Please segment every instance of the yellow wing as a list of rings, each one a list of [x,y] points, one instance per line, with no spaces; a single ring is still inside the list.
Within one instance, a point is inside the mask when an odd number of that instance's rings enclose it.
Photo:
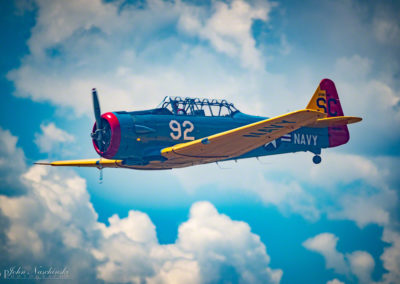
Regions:
[[[116,168],[120,166],[121,166],[122,160],[97,159],[85,159],[81,160],[77,160],[57,161],[48,163],[46,162],[36,162],[35,164],[43,165],[60,166],[84,167],[108,168]]]
[[[241,127],[216,134],[204,138],[162,149],[161,154],[169,160],[165,162],[177,165],[200,164],[237,157],[274,140],[303,126],[315,123],[318,119],[327,116],[319,111],[305,109],[250,124]]]

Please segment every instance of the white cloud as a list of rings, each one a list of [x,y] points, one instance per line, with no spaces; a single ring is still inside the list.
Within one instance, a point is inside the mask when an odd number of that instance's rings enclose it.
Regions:
[[[55,171],[45,167],[33,166],[22,177],[27,193],[18,197],[8,197],[0,194],[0,206],[2,218],[6,220],[7,225],[1,229],[6,237],[4,245],[7,254],[3,256],[3,266],[15,263],[20,265],[56,267],[60,268],[67,267],[71,274],[84,282],[87,277],[93,277],[94,273],[90,270],[95,264],[94,260],[86,251],[86,247],[90,247],[90,242],[96,239],[98,226],[96,222],[97,216],[89,200],[89,196],[85,188],[85,181],[71,172]]]
[[[383,266],[388,272],[383,275],[383,283],[400,283],[400,235],[398,231],[391,228],[384,228],[382,240],[385,242],[390,244],[390,246],[384,248],[384,252],[381,256],[381,260],[383,261]]]
[[[389,224],[390,217],[389,212],[386,208],[395,208],[397,200],[397,194],[393,191],[381,190],[383,192],[369,196],[364,196],[350,195],[346,195],[339,199],[339,203],[343,209],[339,210],[335,210],[328,212],[328,216],[333,219],[347,219],[354,220],[360,228],[362,228],[371,223],[377,224],[383,226]]]
[[[152,0],[139,7],[129,3],[118,8],[119,2],[106,3],[96,0],[82,4],[80,0],[65,1],[46,1],[42,0],[37,2],[38,8],[38,19],[28,42],[31,53],[25,57],[21,67],[8,73],[8,78],[16,84],[17,90],[15,95],[32,98],[37,101],[49,101],[58,106],[71,107],[79,114],[90,113],[90,90],[93,86],[98,88],[104,110],[127,109],[140,105],[144,107],[153,107],[166,95],[228,97],[248,91],[252,81],[256,82],[257,90],[262,90],[266,81],[263,71],[260,76],[255,72],[240,70],[238,63],[250,66],[261,65],[263,60],[252,36],[251,26],[253,19],[268,20],[267,16],[271,8],[269,2],[259,2],[249,3],[237,0],[227,4],[218,1],[212,2],[212,7],[190,4],[179,1],[173,2]],[[218,49],[214,44],[215,40],[222,42],[222,46],[231,45],[235,46],[232,61],[223,63],[220,54],[207,45],[194,45],[186,36],[182,36],[176,29],[197,10],[204,18],[204,30],[208,36],[214,35],[211,46]],[[153,37],[158,33],[162,33],[167,27],[175,31],[167,37]],[[216,23],[229,20],[223,28]],[[263,78],[254,81],[253,75]],[[239,74],[231,73],[235,69]]]
[[[354,275],[356,275],[359,281],[359,283],[370,283],[372,282],[371,275],[375,265],[375,263],[372,257],[369,253],[362,251],[355,251],[348,255],[347,256],[348,260],[350,264],[350,268]]]
[[[246,283],[279,283],[283,271],[269,268],[269,257],[266,253],[265,247],[260,241],[259,237],[251,233],[248,225],[244,222],[232,221],[228,216],[219,214],[213,205],[208,202],[198,202],[192,206],[190,216],[188,221],[180,225],[178,237],[174,245],[159,245],[156,240],[154,226],[145,214],[139,212],[133,213],[132,210],[124,222],[130,225],[115,227],[115,221],[103,229],[105,237],[100,246],[94,253],[99,260],[104,262],[97,269],[101,278],[107,281],[133,281],[138,280],[138,275],[144,275],[149,282],[163,282],[184,280],[193,283],[206,283],[219,281],[224,278],[224,267],[233,267],[239,276],[239,282]],[[151,237],[142,238],[132,235],[132,229],[138,225],[142,227],[141,234],[147,234]]]
[[[362,57],[358,55],[354,55],[351,57],[342,57],[336,60],[335,67],[337,73],[346,78],[352,80],[363,79],[371,73],[372,63],[370,59]]]
[[[345,284],[345,283],[335,278],[335,279],[329,281],[325,284]]]
[[[372,25],[372,29],[374,37],[382,44],[387,45],[391,45],[395,47],[400,45],[400,26],[398,22],[393,14],[392,15],[393,11],[387,12],[381,10],[376,13],[373,19]]]
[[[129,211],[127,218],[121,218],[116,215],[110,217],[108,226],[97,221],[97,215],[90,200],[85,180],[70,171],[40,166],[32,166],[21,177],[27,190],[25,195],[14,197],[0,196],[1,218],[6,221],[1,233],[5,235],[3,262],[58,267],[67,267],[72,278],[84,283],[93,283],[95,278],[110,282],[120,282],[139,283],[145,281],[151,283],[202,283],[217,282],[224,279],[226,271],[235,271],[240,283],[279,283],[282,275],[282,270],[269,268],[270,259],[265,246],[257,235],[253,234],[247,223],[231,220],[228,216],[218,213],[217,209],[209,202],[198,202],[192,205],[188,221],[180,224],[178,238],[174,244],[160,245],[156,235],[156,229],[147,214],[137,211]],[[11,150],[15,150],[15,145],[11,144]]]
[[[263,166],[253,159],[239,161],[237,165],[233,162],[220,163],[222,167],[232,167],[221,174],[221,170],[216,170],[216,166],[210,165],[194,167],[173,171],[173,173],[179,180],[184,188],[189,191],[194,192],[201,189],[206,186],[214,187],[224,192],[229,192],[237,190],[241,191],[245,190],[246,193],[258,196],[266,205],[272,205],[276,206],[285,214],[295,213],[300,214],[306,218],[312,220],[317,220],[319,217],[319,211],[316,207],[314,198],[310,193],[305,190],[297,180],[288,178],[284,179],[280,179],[281,171],[286,172],[288,170],[281,166],[285,164],[282,159],[274,157],[268,165]],[[198,179],[198,175],[207,177],[207,179]],[[285,161],[289,158],[283,158]],[[280,160],[279,164],[276,163]]]
[[[375,265],[374,259],[372,257],[368,252],[362,251],[355,251],[345,255],[337,250],[338,237],[330,233],[322,233],[303,242],[303,246],[309,250],[319,253],[324,257],[326,263],[326,267],[334,269],[337,273],[349,276],[350,273],[358,278],[358,283],[365,283],[363,284],[373,283],[371,275]],[[328,282],[327,284],[338,283],[343,283],[336,279],[335,279]]]
[[[351,96],[343,96],[344,101],[355,102],[353,103],[348,103],[350,111],[359,111],[366,112],[369,116],[378,110],[382,115],[385,113],[381,110],[389,111],[398,119],[399,117],[398,110],[392,108],[399,103],[400,95],[396,90],[383,81],[377,79],[372,77],[373,64],[377,64],[370,59],[356,54],[350,57],[342,57],[337,59],[334,68],[333,72],[341,83],[337,86],[343,90],[345,94],[351,94]],[[378,121],[382,122],[381,116]],[[355,104],[356,101],[360,104]]]
[[[63,143],[73,142],[75,140],[74,136],[63,130],[57,127],[54,123],[44,124],[42,123],[40,126],[42,133],[35,133],[35,138],[34,142],[39,148],[41,152],[48,153],[59,147]]]
[[[23,187],[20,181],[20,176],[26,169],[25,160],[25,156],[23,152],[17,145],[18,138],[12,135],[9,131],[4,129],[0,127],[0,145],[3,145],[0,148],[0,192],[4,194],[11,195],[19,194],[23,191]]]
[[[83,2],[78,0],[74,0],[66,2],[59,1],[37,0],[38,9],[39,7],[37,21],[32,31],[32,35],[28,42],[31,53],[39,59],[45,57],[46,49],[62,44],[66,40],[71,37],[76,33],[88,31],[93,28],[100,28],[102,32],[108,34],[118,27],[119,28],[120,21],[114,21],[118,11],[118,7],[111,3],[105,3],[99,0],[94,0]]]
[[[330,233],[322,233],[318,235],[303,242],[303,246],[309,250],[314,251],[321,254],[325,259],[327,268],[332,268],[338,273],[344,274],[348,273],[348,268],[344,258],[343,254],[338,252],[336,248],[338,239],[336,236]]]
[[[247,247],[251,250],[262,251],[263,244],[256,241],[257,237],[249,232],[249,228],[245,223],[232,221],[226,216],[218,214],[213,206],[207,203],[194,206],[189,221],[181,225],[179,237],[174,245],[160,246],[155,236],[155,229],[147,215],[140,212],[131,211],[127,218],[111,217],[109,227],[95,221],[97,217],[87,196],[84,180],[74,175],[57,171],[52,171],[44,167],[33,167],[24,176],[30,195],[15,198],[1,197],[0,204],[4,215],[12,221],[6,233],[11,245],[10,249],[17,258],[29,254],[41,259],[54,249],[47,239],[47,235],[59,235],[59,241],[69,248],[87,247],[90,252],[84,251],[89,267],[93,257],[99,262],[97,273],[104,279],[112,279],[121,273],[132,281],[138,274],[153,280],[162,279],[181,279],[199,281],[200,277],[193,279],[193,271],[197,271],[200,276],[205,268],[208,275],[217,275],[202,259],[214,258],[216,262],[212,268],[228,265],[242,272],[248,270],[232,255],[228,255],[222,244],[230,246],[229,240],[219,239],[225,230],[242,232],[237,239],[239,249]],[[378,186],[383,178],[388,179],[387,170],[382,165],[394,165],[385,159],[377,164],[373,161],[356,156],[335,154],[326,156],[338,176],[337,182],[341,184],[352,183],[358,179],[367,181],[372,186]],[[337,239],[334,235],[328,234],[306,241],[309,248],[326,256],[327,266],[339,271],[351,270],[353,274],[360,278],[366,279],[372,263],[363,255],[368,261],[358,261],[355,257],[352,265],[348,264],[353,254],[344,256],[336,250]],[[334,183],[330,184],[329,176],[325,177],[323,168],[317,167],[307,168],[304,163],[305,155],[300,155],[299,160],[292,157],[272,159],[267,172],[272,176],[279,174],[281,165],[285,165],[284,170],[285,176],[289,172],[301,183],[309,179],[328,180],[327,193],[331,194],[329,187],[335,188]],[[264,200],[282,208],[288,207],[290,212],[296,212],[297,203],[289,204],[287,200],[293,195],[293,200],[305,197],[296,195],[296,186],[288,184],[288,192],[283,194],[273,180],[267,193],[259,193],[265,195]],[[398,250],[396,232],[389,233],[385,228],[384,241],[393,244],[385,250],[382,259],[389,273],[385,274],[385,279],[398,279],[396,257]],[[243,171],[244,167],[232,175],[240,178],[230,180],[233,184],[240,183],[254,185],[254,173],[259,179],[258,184],[267,185],[270,181],[267,175],[267,182],[261,182],[265,177],[265,168],[258,173],[251,169]],[[152,258],[138,267],[134,275],[129,275],[130,267],[123,265],[136,261],[135,255],[147,255],[151,253],[163,258],[162,265]],[[392,190],[388,190],[389,195],[385,196],[385,191],[381,189],[382,200],[378,194],[373,205],[388,211],[396,202]],[[249,277],[268,277],[272,280],[280,278],[280,272],[275,270],[255,269]],[[362,211],[356,217],[345,214],[339,218],[349,218],[366,224],[375,220],[374,214],[363,216]],[[222,182],[223,177],[213,169],[214,174],[207,181],[217,187],[226,185]],[[252,255],[249,263],[260,262],[269,263],[268,254]],[[204,256],[202,251],[187,248],[199,248],[198,242],[206,242],[212,240],[205,249],[211,254]],[[121,251],[117,244],[132,245],[130,254],[110,253]],[[13,153],[21,150],[15,146],[16,138],[9,133],[9,147]],[[343,210],[353,207],[357,212],[357,207],[350,201]],[[209,169],[208,167],[187,168],[186,174],[191,170]],[[198,233],[203,230],[210,233],[202,239]],[[348,167],[334,167],[343,164],[352,168],[352,174],[348,173]],[[189,175],[183,174],[189,179],[187,187],[194,185]],[[96,236],[96,245],[86,236]],[[304,214],[310,209],[306,207],[297,212]],[[80,269],[71,264],[76,274]],[[192,231],[199,239],[190,237]],[[352,192],[349,196],[357,196],[358,192]],[[368,213],[368,206],[364,206],[364,213]],[[215,231],[214,225],[223,231]],[[82,216],[88,217],[83,219],[74,216]],[[260,257],[265,260],[254,260]],[[343,192],[335,192],[340,196]],[[381,225],[388,226],[384,221]],[[343,256],[346,262],[343,266]],[[197,229],[184,229],[193,227]],[[115,241],[115,247],[111,245]]]
[[[266,248],[261,242],[259,236],[252,233],[248,224],[238,221],[233,221],[227,216],[218,213],[214,206],[207,202],[200,202],[192,206],[189,221],[180,226],[177,243],[182,250],[188,252],[192,252],[200,264],[202,276],[205,282],[213,282],[213,279],[218,279],[218,274],[222,278],[221,271],[222,266],[233,267],[240,276],[239,281],[243,283],[254,283],[258,282],[275,283],[279,283],[282,275],[282,270],[272,270],[268,266],[270,260],[266,253]]]
[[[232,57],[239,57],[244,66],[262,70],[265,61],[261,53],[256,47],[256,42],[252,35],[252,25],[254,20],[258,19],[265,22],[268,21],[268,15],[273,5],[267,2],[256,1],[254,6],[242,0],[232,0],[234,1],[222,2],[214,1],[211,9],[213,14],[207,15],[197,7],[186,7],[179,21],[180,28],[190,34],[196,35],[201,38],[209,40],[216,50]]]
[[[364,118],[359,127],[351,128],[355,139],[354,143],[360,144],[360,147],[368,147],[372,153],[378,142],[382,148],[392,147],[397,144],[400,138],[399,133],[392,130],[400,127],[400,111],[399,107],[400,101],[400,92],[388,83],[392,75],[388,74],[383,75],[381,80],[373,76],[372,71],[376,64],[371,59],[357,55],[349,57],[344,57],[337,59],[332,75],[336,80],[338,89],[345,115],[357,115]],[[375,133],[371,137],[370,133]]]
[[[321,214],[327,214],[330,219],[348,219],[356,222],[360,228],[370,224],[386,225],[390,222],[390,214],[396,210],[398,197],[393,184],[389,182],[388,172],[393,172],[392,168],[400,161],[396,158],[375,159],[329,150],[322,155],[323,161],[318,167],[311,162],[312,154],[306,153],[298,153],[291,155],[279,155],[262,158],[264,165],[260,165],[255,159],[243,160],[236,164],[232,162],[226,163],[226,167],[233,167],[222,172],[212,165],[195,167],[173,171],[174,175],[178,178],[184,188],[192,193],[207,186],[212,186],[223,192],[230,192],[236,190],[257,196],[267,205],[275,205],[285,214],[299,214],[310,220],[318,220]],[[329,200],[329,205],[318,202],[316,200]],[[198,179],[199,174],[208,178],[206,179]]]

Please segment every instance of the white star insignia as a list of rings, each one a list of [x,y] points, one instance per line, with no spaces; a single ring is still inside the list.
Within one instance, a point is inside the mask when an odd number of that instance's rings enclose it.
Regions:
[[[266,144],[265,145],[266,148],[269,144],[271,144],[275,147],[273,148],[277,148],[276,141],[277,140],[274,140],[270,142]]]

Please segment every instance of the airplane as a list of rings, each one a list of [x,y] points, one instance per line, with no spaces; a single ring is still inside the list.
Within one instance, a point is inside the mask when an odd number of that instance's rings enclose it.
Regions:
[[[35,163],[40,165],[106,168],[120,168],[146,170],[161,170],[185,167],[216,162],[256,157],[305,151],[313,153],[313,162],[318,165],[321,161],[321,150],[346,144],[350,138],[347,124],[359,122],[362,118],[344,115],[334,82],[329,79],[322,79],[306,108],[271,118],[250,115],[242,113],[231,103],[225,100],[172,97],[166,97],[157,108],[139,111],[118,111],[101,114],[97,91],[93,88],[92,93],[95,121],[91,134],[94,148],[100,158],[92,159],[45,162]]]

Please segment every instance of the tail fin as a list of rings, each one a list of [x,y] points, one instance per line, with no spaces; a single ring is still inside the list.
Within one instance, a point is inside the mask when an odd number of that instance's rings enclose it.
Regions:
[[[333,81],[329,79],[323,79],[320,83],[313,96],[308,104],[306,108],[319,111],[327,114],[327,117],[331,117],[344,116],[344,115],[335,85]],[[343,124],[345,125],[341,125],[330,127],[328,127],[329,147],[335,147],[344,144],[348,142],[350,137],[347,125]]]

